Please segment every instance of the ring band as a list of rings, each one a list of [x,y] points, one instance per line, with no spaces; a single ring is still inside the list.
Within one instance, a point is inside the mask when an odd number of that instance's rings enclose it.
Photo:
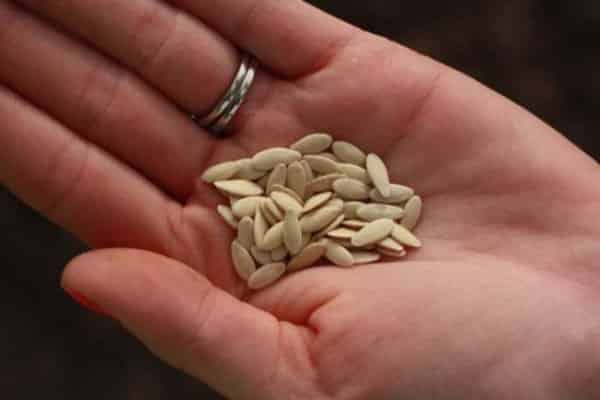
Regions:
[[[256,73],[256,61],[247,53],[242,56],[241,64],[231,85],[225,94],[215,107],[207,116],[200,118],[196,115],[192,114],[192,119],[211,132],[218,135],[222,134],[241,106],[254,80]]]

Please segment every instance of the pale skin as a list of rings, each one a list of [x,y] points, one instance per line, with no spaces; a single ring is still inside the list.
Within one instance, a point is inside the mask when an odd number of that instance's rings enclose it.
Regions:
[[[50,1],[21,0],[0,3],[0,181],[32,206],[97,249],[70,262],[63,275],[63,288],[83,294],[143,341],[159,358],[203,381],[231,399],[591,399],[600,397],[600,386],[593,381],[600,371],[600,170],[597,163],[529,113],[462,74],[399,45],[351,27],[297,0],[170,0],[170,7],[155,0],[80,0]],[[228,247],[233,234],[213,211],[220,197],[197,178],[210,164],[246,156],[266,147],[286,145],[317,129],[383,156],[395,181],[415,187],[427,204],[422,224],[416,229],[425,246],[400,262],[387,262],[353,269],[317,268],[294,274],[262,293],[249,293],[232,272]],[[227,140],[216,140],[193,124],[183,110],[206,112],[226,89],[239,63],[233,44],[255,55],[263,67]],[[49,21],[62,27],[55,31]]]

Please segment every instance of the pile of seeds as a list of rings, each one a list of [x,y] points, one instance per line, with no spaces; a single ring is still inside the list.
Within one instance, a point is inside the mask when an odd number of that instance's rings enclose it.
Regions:
[[[294,272],[317,264],[323,257],[338,266],[345,267],[376,262],[383,257],[401,258],[407,255],[406,248],[421,248],[421,241],[411,233],[420,218],[423,200],[409,187],[390,183],[388,171],[380,157],[374,154],[367,154],[348,142],[334,141],[330,135],[317,133],[305,137],[288,148],[273,148],[262,151],[250,158],[222,163],[209,168],[202,177],[205,182],[211,183],[230,200],[230,206],[218,205],[218,212],[231,227],[237,230],[237,238],[231,245],[232,260],[238,275],[253,289],[260,289],[272,284],[288,272]]]

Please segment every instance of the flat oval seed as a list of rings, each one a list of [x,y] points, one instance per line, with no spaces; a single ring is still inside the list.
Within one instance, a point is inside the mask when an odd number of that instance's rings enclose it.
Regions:
[[[316,193],[330,191],[332,190],[333,184],[336,181],[342,178],[345,178],[345,175],[337,173],[329,174],[320,176],[312,180],[307,186],[307,193]]]
[[[300,152],[287,148],[277,147],[261,151],[252,157],[252,164],[253,168],[263,171],[267,171],[271,170],[280,163],[287,164],[300,160],[302,156]]]
[[[228,161],[213,166],[206,170],[202,176],[202,180],[207,183],[213,183],[217,181],[227,180],[231,178],[238,173],[241,167],[240,163],[237,161]]]
[[[381,241],[390,235],[396,225],[393,220],[385,219],[381,219],[370,223],[354,235],[351,240],[353,246],[361,247]]]
[[[268,198],[264,201],[263,206],[263,212],[266,214],[270,214],[275,221],[274,223],[281,221],[284,219],[284,214],[281,210],[271,198]]]
[[[338,164],[334,161],[325,157],[320,156],[316,155],[308,155],[303,158],[305,159],[308,163],[312,170],[318,173],[323,174],[327,174],[338,173]]]
[[[315,238],[321,238],[325,236],[331,231],[339,227],[345,218],[343,214],[340,214],[337,218],[324,228],[315,235]]]
[[[232,208],[233,215],[239,218],[250,217],[254,217],[256,210],[260,204],[264,201],[264,198],[259,196],[249,196],[236,201]]]
[[[394,224],[393,230],[391,232],[391,237],[402,244],[411,247],[420,248],[422,245],[421,241],[418,238],[402,225]]]
[[[288,250],[283,246],[281,246],[271,252],[271,257],[274,263],[275,262],[281,262],[285,260],[288,254]]]
[[[276,185],[273,185],[272,192],[281,192],[285,193],[293,198],[299,203],[303,206],[304,202],[303,199],[295,192],[287,187],[278,184],[274,184]]]
[[[327,233],[327,236],[334,239],[339,239],[350,240],[354,235],[357,231],[352,229],[341,227],[343,228],[338,228]]]
[[[333,189],[337,195],[345,200],[365,200],[369,198],[370,189],[369,186],[357,180],[348,178],[344,178],[336,180],[333,184]]]
[[[284,223],[283,221],[274,225],[265,233],[263,241],[259,246],[259,249],[266,251],[271,251],[283,245],[283,229]]]
[[[378,219],[387,219],[398,220],[404,216],[404,210],[400,207],[382,204],[368,204],[361,207],[357,210],[357,214],[359,218],[365,221],[374,221]]]
[[[341,212],[343,212],[344,202],[343,200],[338,198],[333,198],[335,199],[332,199],[325,204],[325,206],[339,208]]]
[[[253,246],[251,249],[251,254],[258,264],[263,265],[269,264],[273,262],[272,258],[271,257],[271,252],[265,251],[260,250],[257,246]]]
[[[254,180],[260,179],[267,175],[267,171],[263,171],[257,170],[252,166],[252,159],[246,158],[238,161],[240,168],[239,172],[234,176],[238,179],[249,180],[255,181]]]
[[[371,200],[381,203],[392,204],[398,204],[402,203],[411,198],[414,194],[414,190],[408,187],[401,185],[394,184],[390,185],[391,191],[390,196],[386,198],[382,196],[377,189],[373,189],[370,194]]]
[[[237,229],[238,223],[238,222],[233,214],[231,209],[229,207],[222,205],[220,205],[216,208],[218,213],[228,225],[234,229]]]
[[[332,150],[335,155],[339,160],[343,162],[350,163],[360,166],[365,166],[366,156],[364,152],[352,144],[347,142],[341,141],[335,141],[332,146]]]
[[[260,208],[256,210],[253,229],[254,237],[254,241],[256,245],[260,247],[263,242],[265,234],[268,229],[268,225],[266,220]]]
[[[267,222],[269,226],[270,226],[274,225],[280,221],[276,218],[275,214],[272,213],[268,207],[269,202],[266,200],[260,204],[260,209],[263,216]],[[277,206],[274,207],[278,209],[279,210]]]
[[[333,194],[332,192],[324,192],[315,195],[308,199],[305,204],[303,210],[304,214],[305,213],[309,212],[325,204],[332,198]]]
[[[326,150],[332,145],[333,139],[330,135],[321,133],[314,133],[306,136],[289,147],[303,154],[316,154],[322,152]]]
[[[406,251],[402,252],[398,252],[387,250],[382,248],[378,248],[377,251],[382,255],[394,258],[403,258],[407,256],[407,252]]]
[[[387,238],[377,243],[378,248],[381,248],[385,250],[397,252],[401,252],[405,251],[404,247],[399,243],[395,240],[391,238]]]
[[[248,281],[248,285],[250,289],[254,290],[258,290],[266,287],[274,283],[280,279],[284,274],[286,270],[286,267],[284,263],[271,263],[273,264],[268,264],[262,267],[253,273],[250,277]]]
[[[302,247],[302,232],[300,224],[297,213],[291,212],[287,212],[284,220],[283,239],[284,243],[286,247],[290,254],[295,255],[299,253]]]
[[[391,195],[391,191],[389,175],[387,168],[384,163],[382,159],[377,155],[372,153],[367,156],[366,163],[366,168],[370,178],[374,186],[385,199]]]
[[[373,263],[378,261],[381,259],[381,255],[379,253],[366,251],[352,251],[351,253],[353,257],[355,266],[356,265]]]
[[[357,219],[358,217],[357,213],[356,213],[359,208],[365,205],[366,205],[366,203],[357,201],[348,201],[344,203],[344,208],[343,210],[346,217],[346,219]]]
[[[307,182],[305,171],[301,163],[299,162],[294,162],[288,167],[287,174],[287,185],[289,189],[293,191],[304,201]]]
[[[333,263],[338,266],[345,267],[350,267],[354,265],[354,260],[350,251],[341,245],[333,241],[327,241],[327,249],[325,255],[326,258]]]
[[[371,184],[372,182],[365,168],[363,168],[354,164],[348,163],[338,163],[337,166],[338,170],[350,178],[355,179],[367,184]]]
[[[416,226],[421,216],[423,203],[421,197],[417,196],[413,196],[406,204],[404,209],[405,215],[400,224],[407,229],[412,231]]]
[[[228,194],[229,195],[241,197],[252,196],[258,196],[263,194],[264,192],[260,186],[253,182],[245,180],[228,180],[224,181],[218,181],[214,183],[215,187]]]
[[[253,227],[254,223],[252,218],[248,217],[244,217],[238,224],[238,233],[237,240],[245,249],[250,250],[254,244],[254,236]]]
[[[303,206],[294,198],[288,194],[283,192],[278,191],[274,191],[271,195],[272,200],[284,211],[292,211],[299,214],[303,211]]]
[[[339,216],[341,212],[339,209],[332,207],[324,207],[312,212],[308,214],[301,218],[300,222],[301,226],[303,232],[313,233],[317,232],[321,230],[327,226],[332,222]]]
[[[310,167],[310,166],[306,160],[301,160],[300,163],[304,169],[307,183],[311,182],[314,178],[314,173]]]
[[[319,156],[327,158],[337,163],[339,160],[333,153],[327,152],[323,152],[323,153],[316,154],[319,155]]]
[[[306,268],[311,266],[318,262],[325,253],[326,251],[326,246],[319,242],[315,243],[312,243],[302,249],[301,252],[290,261],[286,269],[291,272]]]
[[[361,229],[369,224],[370,223],[366,221],[354,220],[347,220],[343,221],[342,225],[349,228],[357,229]]]
[[[236,271],[239,277],[245,281],[247,281],[250,277],[256,270],[256,265],[254,260],[246,248],[244,248],[237,240],[232,242],[231,247],[232,260]]]
[[[267,194],[271,193],[274,185],[280,185],[285,186],[287,179],[287,166],[284,164],[278,164],[273,170],[270,175],[267,184]]]

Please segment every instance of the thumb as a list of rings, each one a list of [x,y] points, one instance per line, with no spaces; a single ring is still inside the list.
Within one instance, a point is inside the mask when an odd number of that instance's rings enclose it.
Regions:
[[[305,347],[307,331],[297,326],[280,322],[272,315],[242,302],[214,286],[204,277],[190,268],[174,260],[155,254],[143,251],[121,249],[90,252],[73,260],[67,267],[63,275],[62,285],[68,293],[76,293],[119,321],[154,353],[168,363],[202,380],[227,397],[237,399],[273,398],[286,376],[298,378],[298,371],[289,371],[295,366],[304,364],[297,361],[291,363],[279,355],[289,352],[293,354],[307,354]],[[293,348],[282,350],[281,346]]]

